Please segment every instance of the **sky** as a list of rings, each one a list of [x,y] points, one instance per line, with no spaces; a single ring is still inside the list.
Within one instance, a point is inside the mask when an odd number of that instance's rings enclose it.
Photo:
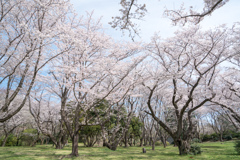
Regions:
[[[179,9],[181,4],[185,4],[184,5],[187,10],[191,6],[196,10],[201,11],[203,7],[203,0],[138,0],[141,4],[145,3],[148,11],[143,21],[136,21],[140,29],[140,37],[136,40],[147,42],[149,42],[154,33],[158,33],[161,37],[165,38],[173,36],[175,31],[177,31],[178,27],[172,25],[171,21],[167,18],[163,16],[164,8],[171,9]],[[97,19],[101,18],[101,21],[106,33],[112,37],[116,40],[132,40],[128,36],[127,32],[123,36],[121,31],[114,29],[108,24],[114,16],[120,15],[119,9],[121,8],[120,3],[119,5],[120,0],[71,0],[75,10],[79,15],[86,15],[86,12],[94,12],[93,17]],[[219,9],[213,12],[211,16],[207,16],[201,23],[201,27],[205,30],[224,24],[226,24],[230,27],[236,22],[240,21],[240,0],[230,0],[228,3]]]

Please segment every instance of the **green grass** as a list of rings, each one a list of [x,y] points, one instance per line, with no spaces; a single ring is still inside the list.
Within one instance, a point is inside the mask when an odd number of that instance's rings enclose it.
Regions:
[[[190,160],[194,159],[203,160],[240,160],[240,155],[238,155],[234,148],[234,141],[229,141],[227,142],[209,142],[200,144],[203,151],[201,155],[196,155],[179,156],[177,147],[169,146],[165,149],[161,146],[157,146],[153,152],[150,147],[144,147],[147,149],[147,153],[143,154],[141,147],[131,147],[127,148],[119,147],[118,146],[117,151],[112,151],[107,148],[103,147],[96,147],[88,148],[84,147],[80,144],[79,148],[79,152],[80,156],[73,158],[65,158],[65,156],[71,153],[71,147],[66,147],[62,150],[58,150],[54,149],[51,145],[38,145],[35,147],[21,147],[23,146],[15,147],[0,147],[0,160],[38,160],[53,159],[51,160],[60,159],[71,159],[78,160],[76,159],[87,160],[102,160],[100,159],[109,160],[113,159],[126,160],[130,160],[134,159],[136,160],[140,159],[144,160],[145,159],[152,160],[156,159],[165,160],[184,160],[188,159]]]

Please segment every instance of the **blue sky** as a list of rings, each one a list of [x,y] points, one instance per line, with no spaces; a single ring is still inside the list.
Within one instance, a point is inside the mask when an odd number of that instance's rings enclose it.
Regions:
[[[141,31],[141,36],[140,40],[147,42],[149,41],[152,35],[156,32],[160,34],[161,36],[165,38],[173,35],[174,31],[176,31],[177,27],[171,25],[171,21],[167,18],[163,18],[163,12],[165,7],[169,9],[178,9],[183,2],[184,6],[188,9],[190,5],[195,9],[201,11],[203,6],[203,0],[139,0],[139,3],[146,3],[147,8],[148,12],[146,16],[143,21],[138,21]],[[71,0],[71,4],[72,3],[76,11],[79,15],[83,15],[87,12],[90,12],[94,11],[94,18],[97,19],[102,17],[102,21],[103,26],[106,30],[105,32],[112,37],[117,40],[131,40],[129,39],[127,32],[125,36],[122,36],[122,32],[118,30],[112,29],[108,23],[110,22],[113,16],[119,15],[120,3],[119,5],[120,0]],[[230,0],[226,5],[219,9],[215,11],[212,15],[205,18],[201,23],[202,28],[205,29],[213,28],[217,26],[222,24],[226,24],[229,26],[233,25],[234,22],[240,21],[240,0]]]

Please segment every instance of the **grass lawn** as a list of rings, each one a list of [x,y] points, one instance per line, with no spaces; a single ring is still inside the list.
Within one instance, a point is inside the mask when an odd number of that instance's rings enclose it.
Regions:
[[[62,150],[58,150],[54,149],[51,145],[38,145],[35,147],[21,147],[23,146],[15,147],[0,147],[0,160],[30,160],[61,159],[68,160],[66,159],[96,160],[107,159],[109,160],[114,159],[125,160],[129,160],[136,159],[134,160],[142,159],[175,160],[197,159],[202,160],[240,160],[240,155],[238,155],[234,149],[234,141],[229,141],[227,142],[209,142],[200,144],[202,147],[202,154],[196,156],[192,155],[184,156],[179,156],[177,147],[169,146],[165,149],[161,146],[156,146],[154,151],[151,150],[151,147],[144,147],[147,149],[147,153],[143,154],[141,147],[131,147],[127,148],[119,147],[118,146],[117,151],[112,151],[107,148],[103,147],[98,147],[86,148],[79,144],[79,152],[80,156],[75,158],[64,158],[64,156],[71,153],[71,147],[66,147]]]

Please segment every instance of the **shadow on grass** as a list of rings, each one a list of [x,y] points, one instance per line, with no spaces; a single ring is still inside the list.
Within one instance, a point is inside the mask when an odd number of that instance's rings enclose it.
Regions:
[[[28,159],[31,159],[26,157],[30,156],[26,154],[20,155],[12,154],[10,155],[1,157],[4,159],[14,159],[19,158],[17,159],[21,158]]]
[[[201,146],[201,148],[223,148],[220,146]]]
[[[240,155],[236,153],[231,153],[233,154],[224,154],[226,155],[230,155],[239,156],[240,159]]]

